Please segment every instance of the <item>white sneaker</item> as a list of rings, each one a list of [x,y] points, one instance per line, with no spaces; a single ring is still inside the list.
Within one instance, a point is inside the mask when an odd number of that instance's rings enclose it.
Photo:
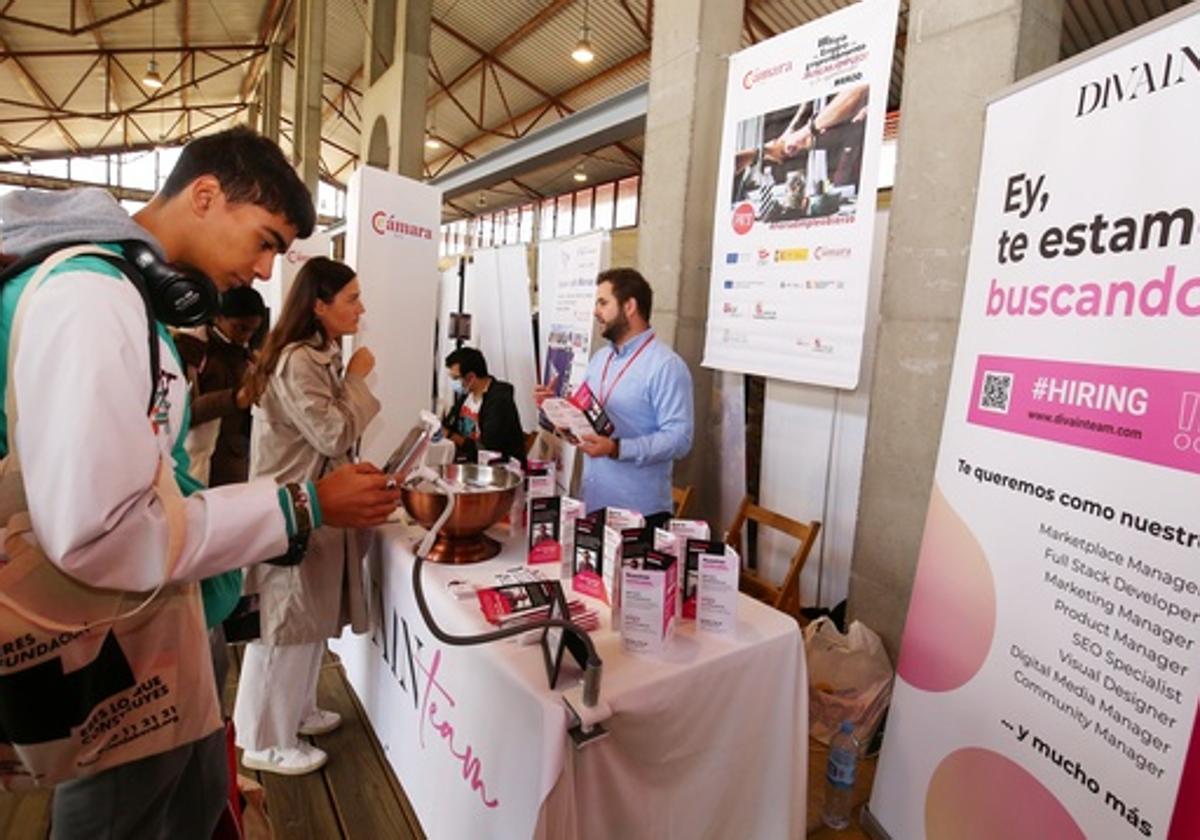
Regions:
[[[243,766],[250,769],[286,775],[302,775],[318,770],[327,762],[327,753],[306,742],[301,741],[296,748],[270,748],[258,751],[247,750],[243,752],[242,761]]]
[[[334,730],[340,726],[342,718],[337,712],[319,709],[315,709],[302,720],[298,731],[300,735],[311,736],[325,734]]]

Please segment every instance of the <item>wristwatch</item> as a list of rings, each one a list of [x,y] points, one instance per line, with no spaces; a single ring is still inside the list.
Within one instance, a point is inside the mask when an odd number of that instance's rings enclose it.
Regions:
[[[288,483],[285,488],[291,499],[296,522],[296,532],[289,537],[287,550],[285,554],[264,561],[271,565],[282,566],[293,566],[298,564],[305,558],[313,526],[311,505],[306,486],[300,483]]]

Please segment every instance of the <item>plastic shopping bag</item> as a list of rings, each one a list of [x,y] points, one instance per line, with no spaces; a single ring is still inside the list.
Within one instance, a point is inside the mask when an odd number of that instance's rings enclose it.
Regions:
[[[856,738],[863,744],[869,743],[889,703],[892,685],[893,669],[879,636],[859,621],[852,622],[847,633],[843,635],[829,617],[821,617],[808,625],[804,632],[810,691],[810,735],[824,744],[828,744],[844,720],[854,724]]]

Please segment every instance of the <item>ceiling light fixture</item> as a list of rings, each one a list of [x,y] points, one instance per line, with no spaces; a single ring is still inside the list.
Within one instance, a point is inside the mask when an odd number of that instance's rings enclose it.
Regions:
[[[155,57],[156,47],[156,40],[155,13],[153,5],[151,8],[152,20],[152,47],[151,56],[148,62],[146,72],[142,80],[143,85],[148,88],[153,90],[157,90],[162,88],[164,84],[163,80],[159,73]]]
[[[589,0],[585,0],[584,4],[583,21],[580,32],[580,36],[571,55],[574,60],[581,64],[588,64],[594,59],[595,55],[591,45],[590,34],[588,23]]]
[[[164,83],[159,73],[156,61],[153,57],[148,61],[146,73],[142,80],[143,85],[148,88],[156,90],[163,87]]]
[[[434,150],[441,148],[442,144],[436,135],[437,133],[436,125],[432,124],[427,129],[426,133],[425,146],[427,149]]]
[[[574,181],[582,183],[589,179],[582,163],[580,163],[576,168],[573,174]]]

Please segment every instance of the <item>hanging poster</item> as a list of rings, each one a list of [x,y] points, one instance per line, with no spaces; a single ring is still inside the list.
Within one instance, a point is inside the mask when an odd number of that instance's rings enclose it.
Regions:
[[[936,472],[900,655],[890,717],[870,807],[872,817],[894,838],[1200,838],[1200,734],[1196,727],[1200,683],[1200,357],[1195,350],[1200,320],[1200,157],[1179,129],[1200,124],[1200,10],[1192,5],[1009,91],[989,105],[963,306]]]
[[[848,389],[857,385],[867,305],[877,182],[899,0],[867,0],[739,52],[730,58],[718,184],[704,365],[713,368]]]
[[[595,321],[596,276],[609,265],[609,235],[601,230],[565,239],[542,242],[538,250],[539,345],[541,352],[540,382],[552,388],[556,396],[567,396],[583,383],[592,352]],[[556,478],[560,492],[570,494],[575,473],[576,449],[554,438],[548,438],[557,467]]]
[[[554,389],[556,396],[567,396],[584,381],[592,348],[597,273],[607,267],[608,234],[598,231],[566,239],[543,243],[539,249],[539,325],[542,351],[541,382]]]

